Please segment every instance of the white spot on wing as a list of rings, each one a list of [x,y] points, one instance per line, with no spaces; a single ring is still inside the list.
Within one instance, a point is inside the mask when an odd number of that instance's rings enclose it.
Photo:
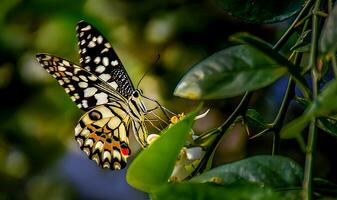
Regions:
[[[102,62],[104,66],[108,66],[109,64],[109,59],[106,57],[104,57],[102,61]]]
[[[89,56],[86,56],[85,59],[85,63],[89,63],[91,59]]]
[[[112,67],[113,66],[117,66],[118,65],[118,61],[116,60],[112,61],[111,62]]]
[[[98,36],[97,39],[97,43],[100,44],[102,43],[103,39],[103,37],[102,36]]]
[[[89,48],[92,48],[96,46],[96,44],[92,41],[90,41],[88,45]]]
[[[93,145],[93,140],[91,139],[87,139],[84,144],[86,146],[92,147]]]
[[[98,78],[94,75],[92,75],[88,77],[91,81],[96,81],[97,79]]]
[[[95,63],[98,64],[99,64],[100,60],[101,60],[100,57],[96,57],[94,60]]]
[[[97,101],[97,104],[104,104],[108,102],[108,95],[105,93],[102,92],[94,95]]]
[[[109,51],[108,50],[108,48],[104,48],[101,52],[102,53]]]
[[[61,86],[62,85],[64,84],[64,81],[59,79],[58,82]]]
[[[68,61],[64,60],[62,61],[65,66],[70,66],[70,63]]]
[[[98,77],[100,78],[104,81],[106,81],[110,79],[112,77],[108,74],[102,74]]]
[[[65,67],[61,66],[59,66],[58,69],[60,71],[65,71],[67,69]]]
[[[80,75],[79,78],[86,82],[88,81],[86,77],[84,75]]]
[[[105,69],[105,67],[101,65],[99,65],[96,69],[95,71],[99,73],[102,73]]]
[[[80,88],[87,88],[88,87],[88,83],[86,82],[81,82],[78,84]]]
[[[89,25],[81,29],[81,31],[87,31],[91,29],[91,26]]]
[[[111,48],[112,47],[110,43],[106,43],[104,44],[107,48]]]
[[[82,100],[82,104],[84,108],[87,108],[88,107],[87,100]]]
[[[110,86],[116,90],[118,87],[117,83],[113,81],[114,82],[109,83]]]
[[[79,81],[79,78],[76,76],[72,76],[72,79],[75,81]]]
[[[86,88],[84,91],[84,97],[88,97],[92,96],[96,93],[98,89],[93,87],[88,87],[90,88]]]

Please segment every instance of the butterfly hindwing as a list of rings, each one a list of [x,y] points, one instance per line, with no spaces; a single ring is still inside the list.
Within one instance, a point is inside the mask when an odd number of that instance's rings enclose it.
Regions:
[[[122,105],[117,102],[98,106],[83,115],[75,129],[75,138],[81,148],[91,160],[93,160],[100,166],[104,168],[108,168],[112,170],[121,169],[125,167],[127,162],[127,159],[131,153],[129,146],[128,131],[128,126],[130,119],[126,112],[124,110]]]
[[[99,77],[110,85],[114,87],[117,91],[119,93],[127,99],[131,95],[134,90],[134,88],[130,79],[121,61],[113,49],[111,45],[103,35],[93,26],[84,21],[80,21],[77,26],[78,44],[80,51],[80,63],[83,68]]]
[[[85,70],[73,63],[64,59],[46,54],[38,54],[36,57],[39,62],[49,74],[51,74],[65,90],[80,109],[87,111],[93,107],[99,105],[104,104],[108,102],[110,98],[118,99],[123,98],[110,86],[105,83],[99,78],[95,75]]]

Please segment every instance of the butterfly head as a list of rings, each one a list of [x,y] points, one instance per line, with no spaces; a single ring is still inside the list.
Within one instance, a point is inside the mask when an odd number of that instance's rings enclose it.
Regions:
[[[136,103],[141,109],[144,113],[147,112],[147,109],[143,101],[142,102],[143,91],[141,89],[137,89],[134,91],[133,92],[131,96],[131,99],[136,102]]]

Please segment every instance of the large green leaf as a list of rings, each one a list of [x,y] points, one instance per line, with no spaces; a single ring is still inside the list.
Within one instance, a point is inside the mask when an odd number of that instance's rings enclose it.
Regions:
[[[294,138],[298,136],[301,132],[308,124],[311,119],[311,118],[316,117],[327,115],[332,112],[337,110],[337,80],[332,80],[334,81],[331,81],[324,87],[322,91],[315,100],[311,103],[309,105],[306,109],[302,116],[299,117],[295,119],[282,128],[281,133],[281,137],[286,139],[289,138]]]
[[[202,174],[191,179],[190,182],[196,182],[200,183],[212,181],[216,178],[220,179],[224,184],[228,184],[238,182],[247,182],[254,183],[262,185],[266,185],[270,187],[283,187],[300,186],[302,182],[303,175],[303,171],[301,167],[295,162],[288,158],[279,156],[270,156],[264,155],[262,156],[256,156],[235,162],[223,165],[212,169]]]
[[[158,190],[151,194],[151,199],[156,200],[233,200],[278,200],[285,199],[280,194],[276,193],[269,188],[263,188],[256,185],[249,184],[236,184],[228,185],[224,186],[215,184],[207,183],[181,183],[179,184],[168,184],[161,187]]]
[[[337,6],[334,6],[333,10],[332,11],[329,15],[327,19],[323,28],[320,40],[319,47],[320,51],[325,55],[330,53],[331,54],[336,51],[337,45],[337,25],[336,27],[337,21]]]
[[[269,85],[282,76],[287,73],[287,68],[263,53],[253,48],[246,45],[242,45],[238,46],[235,46],[225,49],[214,54],[195,65],[182,79],[175,89],[175,95],[182,97],[193,99],[215,99],[232,97],[240,95],[246,92],[258,89]]]
[[[246,21],[254,23],[272,23],[281,21],[286,19],[298,12],[303,4],[304,0],[288,0],[276,1],[254,0],[249,1],[245,0],[216,0],[222,8],[231,15]]]
[[[248,33],[239,33],[232,35],[230,38],[231,41],[235,41],[244,44],[246,44],[254,48],[268,56],[272,59],[276,61],[280,65],[285,66],[287,67],[289,72],[298,85],[301,90],[305,95],[305,96],[309,96],[310,90],[309,92],[307,84],[301,73],[302,69],[296,66],[278,52],[272,48],[270,44],[255,36],[251,35]]]
[[[168,129],[162,132],[160,137],[141,152],[134,160],[131,164],[127,172],[126,178],[128,183],[132,186],[140,190],[145,192],[149,192],[159,186],[167,182],[173,170],[176,161],[181,149],[186,142],[187,136],[191,130],[192,125],[197,112],[193,112],[175,124]]]

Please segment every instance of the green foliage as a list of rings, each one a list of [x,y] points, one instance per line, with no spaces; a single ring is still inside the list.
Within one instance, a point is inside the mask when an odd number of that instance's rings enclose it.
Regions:
[[[337,120],[332,119],[323,117],[319,118],[318,121],[317,126],[323,130],[325,132],[330,134],[335,137],[337,137]]]
[[[321,35],[319,46],[321,53],[325,55],[330,54],[331,54],[332,57],[335,52],[337,47],[337,29],[336,25],[337,21],[337,7],[335,6],[332,11],[330,15],[328,17],[326,21],[323,29]]]
[[[219,183],[224,184],[231,184],[239,182],[243,182],[254,183],[263,186],[273,187],[275,188],[300,186],[303,179],[303,171],[301,167],[295,162],[286,157],[278,156],[266,156],[259,156],[251,157],[246,159],[231,163],[216,167],[202,174],[191,179],[190,182],[200,182],[198,183],[210,182],[216,178],[220,179]]]
[[[249,129],[253,131],[254,132],[258,132],[263,130],[269,127],[262,115],[254,109],[248,109],[246,113],[246,124],[248,125]]]
[[[316,145],[317,135],[328,133],[328,140],[337,138],[337,111],[337,64],[336,60],[337,40],[337,7],[335,1],[306,0],[267,1],[217,0],[217,5],[206,1],[158,1],[152,0],[139,2],[82,0],[78,1],[53,0],[11,1],[0,1],[0,91],[2,95],[0,122],[2,129],[0,136],[0,181],[4,183],[0,192],[0,199],[57,199],[95,198],[90,196],[78,196],[75,182],[61,179],[65,172],[58,161],[68,149],[69,140],[73,140],[73,126],[80,113],[57,85],[49,82],[43,71],[33,58],[36,52],[49,52],[68,58],[76,63],[77,54],[74,30],[77,21],[85,19],[98,26],[111,41],[133,80],[137,80],[147,69],[156,54],[160,53],[162,58],[141,84],[145,94],[152,94],[157,97],[166,92],[160,102],[173,109],[187,111],[196,104],[172,98],[167,92],[172,91],[181,74],[186,71],[186,67],[199,60],[183,77],[175,89],[175,95],[196,100],[206,100],[211,110],[210,114],[201,120],[195,120],[198,111],[193,112],[177,123],[164,130],[156,141],[140,152],[131,163],[127,171],[126,179],[131,186],[147,193],[154,199],[287,199],[337,198],[337,184],[324,179],[316,179],[316,174],[327,179],[335,176],[335,162],[327,159],[335,158],[333,146],[326,147],[328,155]],[[274,45],[269,41],[275,41],[274,34],[287,24],[268,26],[258,24],[279,22],[289,18],[289,27]],[[242,147],[249,143],[249,148],[243,148],[235,155],[221,154],[224,148],[236,145],[235,140],[240,140]],[[255,145],[253,138],[260,133],[268,133],[270,137],[263,138],[263,145]],[[294,152],[294,143],[280,139],[296,138],[303,152]],[[175,179],[178,170],[188,175],[181,179]],[[282,81],[281,77],[289,77],[288,86],[283,88]],[[236,108],[232,109],[227,105],[235,105],[239,95],[243,98]],[[314,163],[316,150],[324,162]],[[303,168],[290,158],[305,160]],[[251,156],[257,152],[270,153],[274,155]],[[109,185],[113,190],[120,180],[115,180]],[[244,128],[254,135],[242,135]],[[235,18],[224,17],[222,10]],[[78,169],[82,181],[86,177]],[[238,160],[226,164],[224,160]],[[210,130],[204,131],[208,126],[215,126]],[[236,18],[249,23],[239,23]],[[86,179],[83,183],[87,185],[90,180]],[[279,105],[276,98],[282,98]],[[98,174],[105,173],[96,169]],[[112,177],[106,172],[105,177]]]
[[[204,146],[206,153],[199,164],[185,183],[163,184],[150,194],[153,199],[172,199],[176,198],[197,199],[223,199],[229,198],[236,199],[259,199],[259,197],[245,196],[248,191],[237,184],[242,183],[256,184],[254,189],[260,190],[259,186],[267,186],[274,189],[279,188],[294,188],[303,186],[302,197],[306,199],[311,199],[314,189],[320,187],[328,189],[332,184],[317,184],[313,187],[313,162],[316,141],[317,127],[333,136],[337,136],[336,119],[335,115],[337,108],[337,83],[335,79],[326,82],[325,77],[329,75],[329,67],[337,77],[337,62],[335,56],[337,44],[336,37],[336,8],[331,9],[332,4],[317,0],[304,2],[294,1],[284,1],[278,4],[256,1],[252,4],[239,1],[218,0],[224,10],[235,16],[250,22],[266,23],[282,20],[301,10],[289,28],[274,46],[255,36],[245,33],[238,33],[229,37],[231,41],[239,43],[244,45],[228,47],[202,60],[191,68],[180,81],[175,90],[175,95],[191,99],[222,99],[245,94],[241,102],[225,122],[214,130],[200,135],[203,139],[212,136],[212,142]],[[243,119],[244,126],[258,135],[267,132],[273,133],[273,155],[279,152],[281,138],[296,138],[304,151],[307,145],[305,170],[289,158],[278,156],[257,156],[209,169],[215,150],[219,145],[224,137],[236,123],[236,119]],[[272,123],[267,123],[264,117],[254,109],[248,109],[248,104],[253,92],[266,86],[271,85],[283,75],[289,75],[289,82],[279,109]],[[283,126],[291,100],[294,100],[305,107],[303,114]],[[296,199],[302,195],[298,192],[291,193],[285,192],[281,199]],[[299,33],[294,43],[287,50],[286,42],[295,31]],[[328,15],[323,30],[319,25],[327,14],[320,10],[327,7],[332,12]],[[302,136],[303,130],[310,125],[308,132],[308,141],[305,145]],[[295,85],[299,88],[303,97],[296,96]],[[282,52],[289,55],[288,59],[279,52],[284,47]],[[323,59],[318,54],[319,50],[324,57],[329,59]],[[310,76],[310,83],[303,77]],[[269,199],[268,194],[264,193],[264,199]],[[279,199],[277,195],[271,199]],[[243,193],[236,193],[237,189]],[[253,194],[259,194],[258,190]],[[218,184],[209,184],[213,182]]]
[[[184,76],[175,89],[175,95],[182,97],[193,99],[211,99],[226,98],[240,95],[248,91],[255,90],[269,85],[282,76],[287,72],[287,68],[270,57],[259,51],[246,45],[241,45],[228,48],[216,53],[197,64]]]
[[[290,17],[299,11],[303,3],[303,1],[290,0],[274,2],[272,1],[257,0],[253,1],[235,0],[216,0],[222,8],[231,15],[249,22],[256,23],[273,23],[281,21],[286,19]]]
[[[172,172],[176,161],[181,149],[185,143],[187,136],[190,132],[195,116],[196,118],[197,111],[196,111],[183,118],[182,120],[173,125],[169,128],[161,133],[161,136],[148,147],[141,152],[135,159],[130,166],[127,173],[127,180],[129,184],[138,189],[147,192],[151,192],[159,186],[166,183]]]
[[[259,200],[280,200],[284,198],[281,195],[273,191],[269,188],[262,188],[255,185],[236,184],[223,186],[214,184],[206,183],[183,183],[181,184],[176,184],[164,185],[158,189],[155,193],[151,195],[151,198],[155,200],[183,200],[187,199],[200,200],[208,199],[206,200],[225,200],[229,199],[252,200],[250,199]]]
[[[328,115],[337,109],[337,104],[335,103],[337,100],[337,81],[335,80],[334,80],[330,82],[322,89],[322,91],[317,97],[306,109],[303,115],[300,117],[294,120],[288,124],[283,128],[281,132],[281,136],[284,138],[293,138],[298,136],[301,132],[307,125],[312,118],[320,117],[323,116]]]

